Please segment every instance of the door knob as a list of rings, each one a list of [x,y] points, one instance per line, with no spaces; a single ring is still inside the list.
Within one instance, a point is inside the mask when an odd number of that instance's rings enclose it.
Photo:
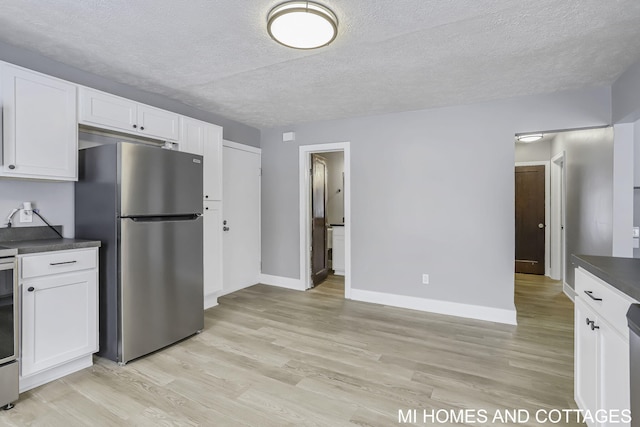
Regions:
[[[542,229],[543,228],[546,226],[542,223],[539,223],[538,226],[538,228]]]

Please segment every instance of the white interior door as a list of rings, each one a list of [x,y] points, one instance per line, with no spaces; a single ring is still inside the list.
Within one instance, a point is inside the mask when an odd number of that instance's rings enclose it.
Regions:
[[[260,150],[255,148],[225,141],[223,148],[223,261],[224,265],[223,274],[223,295],[259,283],[261,253],[260,240],[260,177],[261,157]]]

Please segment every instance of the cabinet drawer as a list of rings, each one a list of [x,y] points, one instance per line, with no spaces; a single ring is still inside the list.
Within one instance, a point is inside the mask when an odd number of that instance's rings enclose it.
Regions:
[[[44,254],[28,255],[24,255],[20,257],[21,265],[20,275],[22,279],[47,275],[71,272],[88,269],[92,269],[97,267],[97,249],[81,250],[57,251]]]
[[[603,318],[607,321],[625,337],[628,337],[628,331],[626,314],[630,304],[636,301],[620,292],[585,270],[579,267],[575,272],[575,287],[577,296],[590,306]]]

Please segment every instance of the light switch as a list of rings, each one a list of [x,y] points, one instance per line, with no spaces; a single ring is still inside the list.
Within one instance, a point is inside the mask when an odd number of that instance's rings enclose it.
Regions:
[[[633,227],[633,237],[636,238],[640,238],[640,227]]]

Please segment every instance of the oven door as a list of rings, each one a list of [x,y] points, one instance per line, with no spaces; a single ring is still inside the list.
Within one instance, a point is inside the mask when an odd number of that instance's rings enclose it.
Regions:
[[[0,258],[0,365],[16,359],[17,339],[17,290],[17,283],[15,269],[15,258]]]

